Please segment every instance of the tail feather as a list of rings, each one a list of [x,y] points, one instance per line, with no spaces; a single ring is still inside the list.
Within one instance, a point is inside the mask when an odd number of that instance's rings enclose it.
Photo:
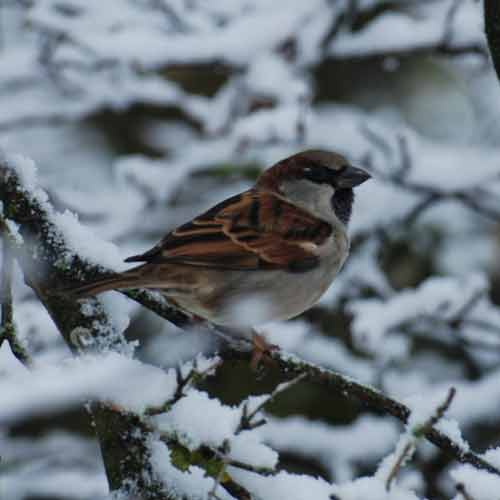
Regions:
[[[68,288],[62,291],[75,296],[81,298],[99,294],[111,290],[118,290],[152,286],[151,277],[145,277],[136,268],[131,270],[116,274],[115,276],[99,278],[95,280],[81,284]]]

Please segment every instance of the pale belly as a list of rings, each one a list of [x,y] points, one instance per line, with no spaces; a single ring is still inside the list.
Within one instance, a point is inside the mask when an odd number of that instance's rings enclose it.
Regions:
[[[347,255],[347,246],[339,251],[333,252],[326,256],[319,267],[305,273],[291,273],[284,271],[240,271],[200,270],[204,275],[203,284],[194,296],[181,294],[172,296],[179,306],[198,315],[216,324],[228,327],[255,326],[269,322],[290,319],[300,314],[314,305],[329,287],[343,264]],[[224,284],[214,288],[213,283]]]

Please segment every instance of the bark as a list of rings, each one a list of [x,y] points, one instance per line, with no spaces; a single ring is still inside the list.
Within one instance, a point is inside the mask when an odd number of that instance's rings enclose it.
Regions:
[[[75,355],[94,351],[104,347],[124,353],[129,349],[126,340],[115,328],[98,300],[92,298],[93,310],[91,314],[83,312],[80,304],[68,294],[61,291],[77,277],[89,278],[110,272],[104,268],[90,264],[76,254],[72,259],[71,266],[61,265],[61,256],[70,252],[50,218],[49,208],[23,189],[15,172],[9,168],[8,162],[0,156],[0,199],[3,203],[4,216],[19,224],[19,231],[25,242],[16,253],[27,283],[31,286],[57,326],[64,339]],[[151,500],[162,500],[170,498],[163,483],[152,477],[149,451],[146,444],[147,430],[136,416],[96,403],[90,408],[100,443],[109,484],[111,491],[121,489],[129,492],[130,497]],[[86,343],[75,342],[82,331],[86,336]],[[179,320],[178,314],[173,320]]]
[[[500,3],[496,0],[484,0],[484,10],[485,30],[488,44],[493,64],[498,77],[500,78]]]

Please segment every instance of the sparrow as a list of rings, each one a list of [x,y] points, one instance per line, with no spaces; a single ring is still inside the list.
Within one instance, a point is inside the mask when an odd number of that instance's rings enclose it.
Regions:
[[[323,150],[306,150],[280,161],[262,173],[252,188],[225,200],[167,234],[157,245],[147,252],[127,258],[124,262],[142,262],[138,266],[113,276],[77,286],[72,292],[81,297],[98,294],[110,290],[142,288],[158,291],[183,311],[221,327],[252,327],[272,321],[285,320],[295,317],[314,305],[331,284],[348,256],[349,244],[347,229],[354,199],[353,188],[371,178],[367,172],[350,164],[342,154]]]

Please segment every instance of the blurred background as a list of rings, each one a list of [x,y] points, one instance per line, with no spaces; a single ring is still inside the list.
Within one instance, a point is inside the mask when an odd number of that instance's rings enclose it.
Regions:
[[[352,250],[341,276],[317,306],[294,321],[262,329],[272,342],[307,359],[369,383],[401,400],[414,393],[431,394],[455,384],[459,393],[451,411],[474,449],[481,451],[500,443],[500,414],[493,403],[500,386],[500,202],[500,88],[488,57],[480,1],[469,0],[198,0],[3,0],[0,4],[0,146],[33,158],[39,167],[39,181],[59,211],[70,210],[99,237],[117,245],[123,258],[146,250],[171,229],[225,197],[248,188],[262,169],[299,150],[315,147],[338,150],[372,172],[374,179],[358,189],[351,226]],[[270,409],[270,424],[260,432],[280,454],[280,468],[341,482],[372,472],[381,458],[393,448],[402,427],[396,422],[303,382],[277,399]],[[98,447],[86,411],[78,406],[44,416],[35,415],[0,431],[0,497],[7,499],[96,499],[106,496],[107,486]],[[217,348],[213,339],[180,330],[129,302],[130,323],[126,337],[139,341],[138,356],[164,368]],[[40,365],[56,363],[70,355],[54,325],[17,272],[15,284],[15,315],[21,338]],[[269,392],[281,378],[272,368],[257,377],[246,364],[229,363],[204,383],[204,389],[228,404],[236,404],[249,395]],[[423,445],[412,465],[404,471],[399,481],[431,499],[453,498],[454,484],[446,474],[450,459],[430,445]],[[0,378],[22,370],[4,343],[0,352]]]

